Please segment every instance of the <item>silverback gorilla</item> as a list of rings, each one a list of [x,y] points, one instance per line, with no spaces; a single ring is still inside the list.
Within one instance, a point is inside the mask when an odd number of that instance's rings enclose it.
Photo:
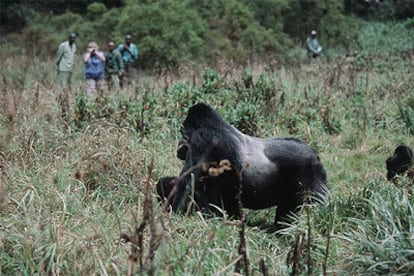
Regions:
[[[295,212],[298,206],[304,203],[306,195],[311,195],[323,197],[327,191],[326,178],[326,173],[316,153],[306,144],[300,140],[293,138],[279,138],[263,139],[249,136],[242,133],[228,123],[211,107],[203,103],[199,103],[190,108],[181,128],[182,138],[178,144],[177,157],[185,161],[184,167],[176,181],[176,190],[170,201],[173,211],[181,211],[188,200],[193,176],[195,184],[194,199],[201,209],[211,210],[211,204],[221,207],[231,216],[240,216],[237,199],[237,186],[241,181],[242,187],[242,206],[251,209],[262,209],[277,206],[275,224],[279,223],[289,212]],[[232,170],[225,170],[216,176],[210,176],[201,164],[218,164],[223,160],[228,160]],[[166,178],[166,182],[171,183],[172,179]],[[156,186],[163,186],[161,182]],[[172,189],[172,185],[165,185]]]
[[[404,145],[400,145],[395,148],[393,155],[386,160],[387,178],[389,180],[393,180],[395,176],[404,174],[407,170],[409,170],[411,166],[413,166],[414,161],[413,152],[408,146]]]

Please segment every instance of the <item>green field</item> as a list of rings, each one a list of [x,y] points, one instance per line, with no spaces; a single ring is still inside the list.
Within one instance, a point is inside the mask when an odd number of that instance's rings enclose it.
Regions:
[[[112,275],[123,274],[188,275],[232,275],[238,268],[242,274],[295,275],[412,275],[414,271],[414,209],[413,182],[407,177],[399,177],[395,184],[386,180],[385,161],[397,145],[403,143],[414,147],[414,56],[412,43],[397,53],[371,55],[364,52],[356,59],[349,60],[342,56],[323,58],[312,63],[301,63],[294,67],[253,65],[243,68],[223,65],[198,71],[188,70],[156,76],[140,74],[134,83],[119,94],[105,89],[95,103],[88,102],[83,95],[84,88],[82,63],[77,65],[68,124],[61,119],[53,61],[34,59],[24,55],[5,58],[1,68],[0,121],[0,272],[5,275]],[[274,209],[255,211],[246,210],[247,224],[245,230],[247,263],[239,257],[240,225],[225,216],[210,218],[200,213],[176,214],[164,212],[155,197],[155,183],[162,176],[179,174],[183,164],[175,156],[176,146],[180,136],[179,129],[189,107],[198,102],[205,102],[213,106],[232,124],[246,133],[261,137],[296,137],[304,140],[317,150],[328,175],[330,194],[323,204],[305,207],[293,224],[276,233],[268,230],[274,219]]]

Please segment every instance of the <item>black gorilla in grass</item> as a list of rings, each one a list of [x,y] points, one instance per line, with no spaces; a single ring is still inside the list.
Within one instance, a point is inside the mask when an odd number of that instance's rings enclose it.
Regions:
[[[237,196],[237,186],[241,181],[242,187],[242,197],[241,201],[244,207],[251,209],[262,209],[277,206],[275,221],[276,225],[291,212],[295,212],[298,206],[304,203],[305,198],[310,195],[323,197],[327,190],[326,172],[315,152],[306,144],[300,140],[292,138],[279,138],[261,139],[244,134],[228,123],[211,107],[202,102],[191,107],[181,129],[182,137],[177,148],[177,157],[185,161],[184,167],[176,181],[175,191],[170,201],[173,211],[182,211],[188,199],[192,183],[195,183],[194,199],[201,209],[211,210],[211,205],[216,205],[224,209],[231,216],[239,216]],[[159,186],[166,185],[159,182]]]
[[[410,169],[413,165],[414,161],[413,152],[411,148],[405,145],[400,145],[395,148],[393,155],[386,159],[387,178],[388,180],[392,180],[398,175],[402,175]]]

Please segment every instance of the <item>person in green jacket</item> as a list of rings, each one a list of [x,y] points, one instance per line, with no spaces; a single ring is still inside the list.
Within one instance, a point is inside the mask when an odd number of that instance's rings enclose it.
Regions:
[[[108,44],[108,51],[105,57],[106,59],[104,71],[105,73],[105,78],[108,85],[108,89],[111,90],[114,88],[119,91],[120,83],[119,76],[123,76],[122,75],[124,71],[124,65],[123,60],[121,55],[115,47],[115,43],[111,40]]]
[[[121,86],[123,86],[127,83],[130,82],[131,74],[131,68],[132,66],[136,61],[138,57],[138,49],[136,45],[137,44],[132,43],[132,36],[128,34],[128,35],[125,36],[125,43],[121,44],[117,47],[117,49],[121,54],[123,59],[125,71],[123,75],[121,77]]]
[[[58,101],[61,107],[61,115],[63,120],[67,123],[67,119],[69,111],[69,93],[71,89],[72,74],[73,68],[75,61],[75,54],[77,49],[75,43],[76,37],[76,33],[70,33],[67,41],[63,42],[59,45],[56,58],[56,62],[58,75],[58,84],[60,88],[58,95]]]
[[[313,58],[317,58],[321,53],[322,52],[322,48],[317,39],[317,32],[314,30],[312,30],[310,34],[310,37],[307,38],[307,44],[308,56]]]

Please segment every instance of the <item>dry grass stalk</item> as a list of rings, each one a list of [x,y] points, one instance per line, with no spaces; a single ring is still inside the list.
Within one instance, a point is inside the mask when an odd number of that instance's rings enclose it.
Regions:
[[[311,230],[310,213],[309,206],[305,206],[305,208],[307,216],[307,227],[308,231],[307,236],[307,252],[306,250],[307,256],[307,262],[308,274],[309,276],[313,275],[313,261],[311,255],[311,239],[312,235]]]
[[[141,214],[143,215],[142,220],[139,225],[137,221],[134,233],[132,235],[124,234],[121,235],[121,239],[131,243],[131,248],[129,256],[130,265],[129,266],[128,275],[135,275],[134,268],[138,262],[139,268],[139,273],[142,274],[145,270],[150,275],[154,275],[155,271],[155,267],[153,263],[156,251],[161,243],[163,237],[163,233],[161,225],[163,223],[155,221],[152,199],[152,173],[154,169],[154,162],[152,159],[149,169],[149,173],[146,178],[144,203]],[[150,237],[149,246],[146,257],[144,256],[145,250],[145,229],[149,226],[150,232]]]
[[[264,258],[262,256],[259,261],[259,268],[262,275],[262,276],[266,276],[268,275],[267,270],[267,269]]]
[[[16,103],[17,98],[14,94],[13,92],[14,88],[8,79],[3,74],[4,92],[5,106],[7,117],[9,121],[9,124],[12,124],[17,113],[17,101]]]
[[[328,275],[327,272],[327,264],[329,255],[329,251],[331,238],[331,231],[333,227],[334,219],[334,215],[331,216],[331,217],[329,226],[327,230],[327,241],[325,250],[325,254],[324,259],[322,264],[323,274],[324,276]]]
[[[7,133],[5,141],[5,145],[9,144],[9,143],[13,136],[13,132],[14,128],[16,113],[17,115],[18,104],[21,97],[22,96],[19,97],[15,96],[14,90],[14,86],[12,85],[11,80],[7,79],[5,75],[3,75],[4,91],[3,89],[4,94],[2,96],[2,100],[4,107],[3,107],[6,111],[7,116],[8,120],[8,124]]]
[[[293,276],[300,275],[301,273],[301,269],[300,262],[302,258],[302,255],[303,245],[305,237],[305,233],[302,231],[297,231],[296,236],[293,248],[292,248],[287,257],[287,265],[292,267],[291,268],[291,274],[289,275]]]
[[[32,105],[32,109],[35,111],[37,111],[39,107],[40,103],[40,94],[39,89],[40,91],[40,86],[38,83],[36,86],[36,89],[33,102]]]
[[[243,257],[244,256],[240,255],[239,256],[225,267],[215,274],[216,275],[222,275],[234,265],[239,262],[240,262],[240,261]],[[235,275],[240,275],[239,273],[235,273]]]
[[[6,158],[5,154],[2,152],[0,152],[0,170],[1,174],[0,181],[0,212],[2,211],[3,207],[3,203],[6,192],[5,193],[6,181],[6,167],[5,169]],[[1,249],[1,245],[0,247]]]
[[[235,268],[235,272],[240,273],[241,267],[243,264],[244,268],[245,276],[249,275],[249,260],[247,254],[246,236],[245,232],[246,222],[246,218],[245,213],[243,209],[242,198],[242,173],[243,169],[249,165],[244,164],[241,170],[236,172],[238,179],[237,192],[236,196],[240,217],[240,223],[239,236],[240,242],[238,252],[242,258],[236,263]]]

